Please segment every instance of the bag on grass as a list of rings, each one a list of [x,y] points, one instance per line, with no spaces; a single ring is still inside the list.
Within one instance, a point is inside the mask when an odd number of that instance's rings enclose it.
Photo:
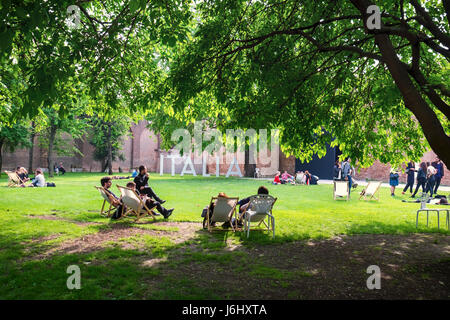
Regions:
[[[51,182],[47,182],[46,186],[49,187],[56,187],[55,183]]]

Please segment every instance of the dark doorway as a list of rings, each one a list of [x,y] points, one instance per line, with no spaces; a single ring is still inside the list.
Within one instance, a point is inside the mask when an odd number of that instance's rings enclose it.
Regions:
[[[312,174],[317,176],[321,179],[326,179],[333,180],[333,166],[335,162],[336,158],[336,149],[338,148],[331,147],[327,144],[327,152],[325,156],[319,159],[317,155],[314,155],[312,160],[310,162],[304,163],[297,159],[296,158],[295,165],[295,171],[303,171],[308,170]]]

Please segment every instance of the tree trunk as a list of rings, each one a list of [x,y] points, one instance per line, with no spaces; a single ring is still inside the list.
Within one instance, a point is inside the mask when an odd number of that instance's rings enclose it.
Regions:
[[[35,123],[36,122],[32,121],[31,126],[31,132],[30,141],[31,145],[29,151],[29,156],[28,171],[29,173],[33,172],[33,163],[34,145],[34,141],[36,133],[35,132]]]
[[[4,143],[3,139],[1,140],[0,141],[0,175],[1,177],[2,169],[2,148]]]
[[[413,83],[409,76],[408,71],[400,61],[390,40],[388,35],[384,34],[375,34],[375,41],[385,61],[390,73],[403,97],[405,105],[414,115],[421,126],[425,136],[431,148],[445,164],[450,169],[450,138],[445,132],[436,114],[433,110],[423,98]],[[366,12],[367,6],[372,5],[371,1],[365,0],[350,0],[360,12],[366,22],[368,14]]]
[[[49,177],[53,177],[53,147],[57,129],[55,125],[51,125],[50,130],[49,143],[47,159],[48,165]]]
[[[108,165],[106,158],[105,160],[104,158],[101,162],[101,172],[104,173]]]
[[[111,122],[108,122],[108,162],[108,174],[111,175],[113,174],[112,167],[112,149],[111,132],[111,126],[112,126]]]

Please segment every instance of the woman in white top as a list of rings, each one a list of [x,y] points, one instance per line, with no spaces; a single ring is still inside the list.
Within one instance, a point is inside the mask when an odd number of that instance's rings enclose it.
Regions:
[[[427,164],[427,174],[426,191],[424,192],[428,193],[428,191],[430,191],[430,195],[432,198],[435,182],[435,176],[437,172],[436,168],[433,167],[428,161]]]

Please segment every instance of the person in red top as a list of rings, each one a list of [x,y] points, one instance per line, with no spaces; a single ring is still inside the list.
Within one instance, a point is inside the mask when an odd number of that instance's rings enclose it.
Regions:
[[[279,184],[281,184],[280,175],[280,173],[279,170],[276,174],[274,179],[272,183],[276,185]]]

